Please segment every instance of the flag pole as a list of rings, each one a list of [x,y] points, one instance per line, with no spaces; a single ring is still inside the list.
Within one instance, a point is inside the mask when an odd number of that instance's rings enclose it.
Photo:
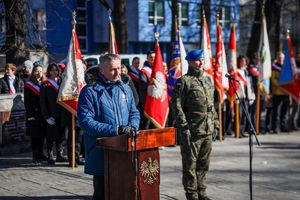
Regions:
[[[240,130],[239,123],[240,119],[239,118],[240,114],[239,109],[239,104],[238,100],[235,104],[235,115],[236,121],[235,119],[236,125],[236,138],[239,138],[240,134]]]
[[[257,100],[256,105],[256,134],[259,135],[259,133],[260,129],[259,131],[260,123],[260,86],[261,82],[260,84],[259,82],[257,90],[257,93],[256,102]]]
[[[73,113],[72,114],[72,169],[75,169],[75,117]],[[74,41],[74,37],[73,32],[75,32],[76,28],[76,11],[73,12],[72,29],[72,38],[73,42],[74,54],[75,59],[76,59],[76,55],[75,55],[76,53],[75,48],[76,50],[75,45],[76,45]],[[78,76],[77,71],[76,60],[75,62],[75,72],[77,78]],[[77,80],[77,91],[78,89],[79,90],[78,84],[78,78]],[[79,91],[78,91],[78,93],[79,95]]]
[[[221,103],[222,101],[220,93],[219,93],[218,97],[219,96],[218,108],[219,118],[219,140],[221,143],[223,139],[222,136],[223,138],[223,133],[222,129],[223,131],[222,122],[222,103]],[[219,25],[219,12],[217,12],[216,20],[217,28]]]

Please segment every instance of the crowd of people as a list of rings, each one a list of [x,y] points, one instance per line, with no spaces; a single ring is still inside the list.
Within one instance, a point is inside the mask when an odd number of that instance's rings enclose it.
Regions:
[[[75,130],[75,155],[76,165],[85,165],[85,172],[94,176],[95,199],[102,199],[104,194],[103,151],[95,146],[96,138],[124,134],[129,134],[134,130],[141,130],[155,128],[149,119],[144,116],[144,106],[147,94],[147,88],[150,80],[155,57],[155,51],[148,51],[146,63],[142,64],[139,58],[135,57],[130,66],[125,66],[117,55],[111,54],[104,54],[100,59],[100,65],[93,70],[87,69],[85,76],[87,85],[80,94],[78,109],[78,119]],[[186,59],[189,65],[188,73],[179,79],[174,87],[173,95],[170,99],[170,106],[171,110],[168,125],[178,127],[183,167],[183,183],[186,193],[187,199],[209,199],[206,195],[205,177],[208,170],[213,137],[217,135],[220,126],[217,113],[218,95],[214,87],[212,79],[203,71],[204,55],[204,50],[195,50],[188,53]],[[68,162],[71,167],[72,153],[72,145],[71,140],[72,134],[71,113],[57,103],[57,97],[65,66],[54,63],[49,64],[45,74],[43,70],[44,66],[38,61],[33,63],[28,59],[23,65],[22,74],[16,75],[16,66],[11,63],[6,64],[4,77],[0,79],[0,88],[1,94],[12,94],[24,92],[24,101],[26,113],[27,134],[31,136],[32,156],[33,163],[40,163],[44,161],[51,165],[55,165],[55,162]],[[277,53],[272,65],[271,85],[269,93],[262,90],[260,94],[260,113],[266,112],[264,123],[261,123],[261,133],[273,133],[284,132],[296,130],[300,127],[300,118],[298,102],[282,89],[278,83],[278,79],[284,63],[284,55],[281,51]],[[243,102],[249,113],[251,121],[255,124],[257,93],[259,87],[259,67],[260,59],[259,54],[255,53],[250,60],[244,54],[238,57],[237,78],[239,82],[238,93],[240,100],[233,103],[239,104]],[[243,111],[235,114],[232,101],[226,98],[221,109],[223,113],[222,127],[224,136],[233,134],[236,130],[235,116],[239,115],[239,125],[240,137],[247,137],[250,126]],[[300,52],[296,56],[296,64],[300,69]],[[46,140],[47,155],[42,151]],[[293,110],[288,118],[289,108]],[[83,151],[87,155],[85,163]],[[68,153],[63,153],[66,148]],[[68,146],[64,147],[64,141]],[[277,117],[279,113],[279,124]]]
[[[270,88],[266,88],[259,86],[259,68],[260,59],[259,54],[255,53],[250,60],[244,55],[239,55],[237,63],[238,68],[237,71],[237,79],[239,83],[237,92],[241,100],[249,113],[252,124],[255,126],[256,122],[256,113],[257,99],[260,101],[259,121],[260,125],[259,130],[261,134],[269,133],[273,134],[279,131],[284,132],[298,130],[300,126],[299,103],[291,97],[280,85],[278,81],[284,62],[284,53],[280,51],[276,53],[276,57],[272,63],[272,70],[270,80]],[[223,119],[223,135],[229,135],[235,133],[235,112],[228,99],[225,99],[222,109],[224,118]],[[246,119],[245,113],[240,108],[239,119],[240,133],[239,137],[247,137],[250,127],[249,123]],[[296,62],[298,73],[300,73],[300,53],[297,53]],[[259,98],[257,98],[258,86],[260,89]],[[266,113],[263,121],[262,119],[262,113]]]
[[[55,165],[55,162],[69,162],[69,166],[71,167],[72,154],[71,129],[71,113],[57,103],[57,97],[60,84],[62,80],[63,65],[59,65],[55,63],[49,64],[45,74],[44,71],[44,67],[40,61],[34,62],[27,60],[23,64],[23,68],[20,74],[17,74],[16,64],[10,63],[5,64],[5,73],[4,77],[0,79],[0,88],[1,94],[12,94],[24,92],[24,102],[26,114],[26,134],[30,136],[31,140],[32,154],[32,163],[39,164],[46,161],[49,165]],[[75,148],[75,166],[84,164],[83,153],[84,148],[81,141],[82,135],[82,131],[77,124],[75,133],[76,137]],[[47,155],[44,154],[44,143],[46,143]],[[66,148],[64,144],[68,144]],[[67,153],[64,152],[67,148]]]

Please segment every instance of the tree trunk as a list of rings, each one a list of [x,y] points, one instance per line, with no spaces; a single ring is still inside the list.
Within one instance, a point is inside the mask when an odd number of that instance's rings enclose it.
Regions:
[[[262,12],[264,0],[256,0],[256,8],[254,20],[252,26],[252,30],[250,39],[248,45],[247,54],[248,58],[252,58],[253,54],[259,50],[259,40],[261,32],[262,13]]]
[[[175,42],[176,32],[179,27],[178,26],[178,17],[179,13],[178,0],[172,0],[172,26],[171,35],[171,39],[172,43],[174,40]]]
[[[282,46],[280,42],[281,30],[281,8],[283,4],[283,1],[281,0],[267,0],[265,4],[265,12],[267,24],[267,28],[269,35],[269,40],[271,52],[275,57],[275,53],[280,50],[281,50]]]
[[[7,62],[12,62],[18,65],[22,63],[26,58],[28,54],[28,52],[25,47],[25,37],[27,30],[26,18],[25,13],[25,0],[16,0],[14,1],[2,1],[4,2],[6,18],[6,40],[5,45],[1,48],[1,52],[6,54],[6,58]]]
[[[113,12],[115,29],[116,39],[118,47],[119,53],[121,53],[126,54],[128,51],[128,38],[127,25],[126,6],[126,0],[114,0],[114,10]]]

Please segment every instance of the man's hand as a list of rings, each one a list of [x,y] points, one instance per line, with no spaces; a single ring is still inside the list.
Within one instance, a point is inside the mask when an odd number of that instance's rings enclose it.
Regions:
[[[126,134],[130,134],[134,129],[134,128],[130,126],[126,126],[122,125],[123,126],[119,126],[118,129],[118,135]]]

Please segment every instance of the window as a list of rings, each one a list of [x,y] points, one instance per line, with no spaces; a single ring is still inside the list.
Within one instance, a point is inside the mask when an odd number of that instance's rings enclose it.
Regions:
[[[230,29],[230,7],[222,7],[220,10],[220,18],[219,22],[222,26],[223,27],[227,29]]]
[[[34,20],[35,27],[37,31],[45,31],[47,29],[46,26],[46,13],[45,9],[35,9],[37,10],[33,10]]]
[[[5,15],[6,14],[2,13],[0,15],[0,32],[2,33],[6,32],[6,24]]]
[[[86,53],[87,51],[87,20],[86,22],[87,16],[86,18],[87,12],[86,13],[87,9],[86,1],[84,0],[77,0],[76,20],[77,22],[76,32],[78,37],[78,39],[79,43],[81,51],[81,52]]]
[[[202,26],[201,25],[202,17],[202,6],[201,5],[197,5],[195,8],[195,18],[196,20],[195,21],[198,27]]]
[[[148,20],[149,24],[160,25],[164,25],[164,1],[159,1],[151,0],[149,1],[149,5]]]
[[[189,10],[188,3],[180,3],[178,4],[179,10],[179,26],[188,26],[188,18]]]

